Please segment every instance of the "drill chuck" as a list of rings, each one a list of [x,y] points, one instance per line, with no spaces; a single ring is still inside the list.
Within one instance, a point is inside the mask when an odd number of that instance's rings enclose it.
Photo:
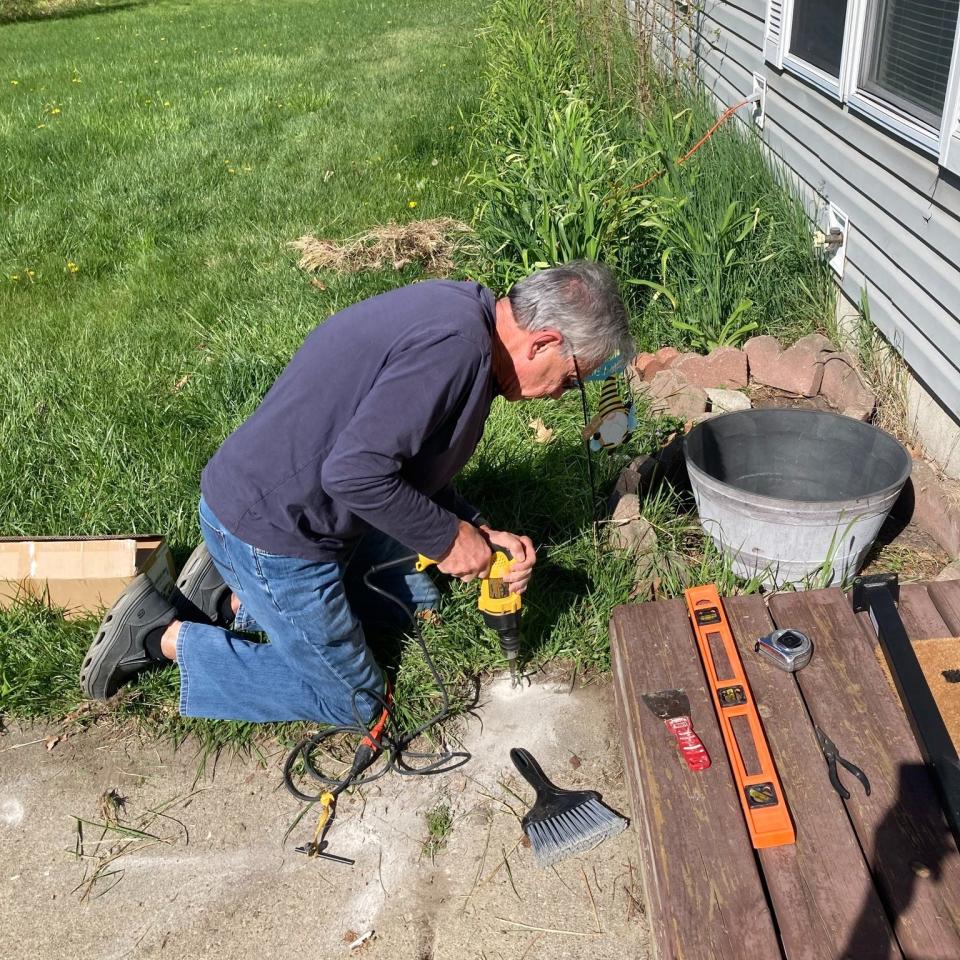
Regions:
[[[516,656],[519,649],[520,621],[520,615],[519,611],[497,614],[482,611],[483,618],[487,626],[498,634],[504,654]]]
[[[487,626],[496,632],[499,638],[502,652],[508,664],[511,676],[516,681],[516,662],[518,658],[520,639],[520,611],[510,612],[512,613],[492,614],[482,610],[483,618]]]

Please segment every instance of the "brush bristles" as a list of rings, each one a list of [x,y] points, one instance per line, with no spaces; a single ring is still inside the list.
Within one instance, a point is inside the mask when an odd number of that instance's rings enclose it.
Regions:
[[[569,856],[589,850],[608,838],[617,835],[625,829],[629,821],[597,800],[592,798],[565,812],[541,821],[528,824],[525,831],[531,843],[531,847],[538,865],[547,867]]]

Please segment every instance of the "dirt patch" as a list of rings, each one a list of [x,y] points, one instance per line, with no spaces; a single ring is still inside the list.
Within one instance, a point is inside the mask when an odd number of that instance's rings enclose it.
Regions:
[[[454,269],[453,255],[472,231],[466,224],[449,218],[437,218],[402,224],[388,223],[363,234],[340,241],[318,238],[308,235],[291,242],[290,246],[301,254],[297,265],[308,272],[327,270],[339,273],[349,273],[387,268],[400,270],[411,264],[418,264],[431,276],[448,276]]]
[[[902,519],[890,516],[883,524],[874,545],[871,549],[860,572],[863,575],[891,572],[897,573],[901,583],[916,582],[926,582],[932,580],[951,562],[951,558],[932,536],[912,522],[904,524]]]
[[[527,690],[515,691],[504,679],[484,687],[479,705],[462,729],[462,742],[474,757],[462,770],[433,778],[390,776],[342,799],[330,838],[330,851],[357,860],[354,867],[308,859],[292,850],[313,832],[312,812],[282,841],[301,806],[280,787],[281,749],[268,750],[264,762],[229,758],[195,782],[198,761],[187,745],[179,750],[131,738],[107,740],[94,728],[46,751],[43,730],[11,728],[0,739],[0,857],[0,925],[23,956],[117,959],[126,957],[230,959],[254,955],[260,960],[302,955],[382,958],[543,960],[588,955],[597,960],[646,959],[647,930],[633,829],[547,871],[536,866],[518,823],[534,795],[508,761],[509,746],[527,746],[561,787],[598,789],[611,806],[629,815],[610,685],[603,682],[572,690],[561,678],[539,676]],[[88,864],[75,858],[76,817],[102,823],[101,797],[111,788],[124,798],[120,823],[146,823],[152,836],[133,843],[110,865],[118,874],[79,900]],[[447,803],[453,817],[444,845],[430,856],[425,813]],[[171,820],[144,817],[160,808]],[[369,934],[363,946],[351,952],[350,943]]]
[[[836,412],[822,396],[804,397],[771,387],[759,385],[751,385],[746,391],[754,409],[775,408],[785,408],[806,409],[830,412]]]

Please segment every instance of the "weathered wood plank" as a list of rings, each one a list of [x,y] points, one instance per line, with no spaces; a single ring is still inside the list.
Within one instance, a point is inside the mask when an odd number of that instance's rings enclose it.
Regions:
[[[673,600],[615,608],[610,625],[614,684],[641,855],[649,915],[658,955],[669,960],[713,960],[756,957],[782,958],[722,741],[683,601]],[[713,766],[699,773],[688,771],[662,721],[650,713],[641,695],[671,688],[683,689],[689,697],[694,725],[710,754]]]
[[[928,593],[949,630],[948,636],[960,636],[960,580],[951,581],[934,582],[927,585]]]
[[[900,596],[899,611],[908,635],[913,643],[933,638],[940,639],[949,635],[942,616],[926,586],[919,584],[905,584],[900,587]],[[875,641],[875,634],[871,629],[868,635],[872,643]]]
[[[902,957],[842,801],[827,782],[825,764],[794,675],[779,670],[754,652],[754,640],[774,629],[761,596],[724,598],[724,605],[746,669],[797,833],[797,844],[759,851],[759,857],[788,960],[818,960],[845,956],[853,960],[879,960]],[[829,669],[815,657],[806,670]]]
[[[769,608],[778,627],[793,626],[808,634],[816,646],[813,663],[796,675],[812,718],[837,745],[842,755],[865,770],[873,789],[869,798],[851,776],[839,770],[852,795],[845,806],[870,865],[880,896],[904,954],[932,960],[956,960],[960,955],[960,857],[950,836],[933,787],[898,699],[893,695],[874,652],[864,636],[849,601],[838,589],[772,596]],[[831,789],[823,769],[824,796]]]

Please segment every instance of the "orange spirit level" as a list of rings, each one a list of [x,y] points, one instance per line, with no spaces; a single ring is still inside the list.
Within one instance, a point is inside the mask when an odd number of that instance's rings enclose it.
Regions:
[[[795,843],[795,832],[739,654],[716,587],[712,584],[685,590],[685,597],[736,783],[740,800],[754,849]]]

